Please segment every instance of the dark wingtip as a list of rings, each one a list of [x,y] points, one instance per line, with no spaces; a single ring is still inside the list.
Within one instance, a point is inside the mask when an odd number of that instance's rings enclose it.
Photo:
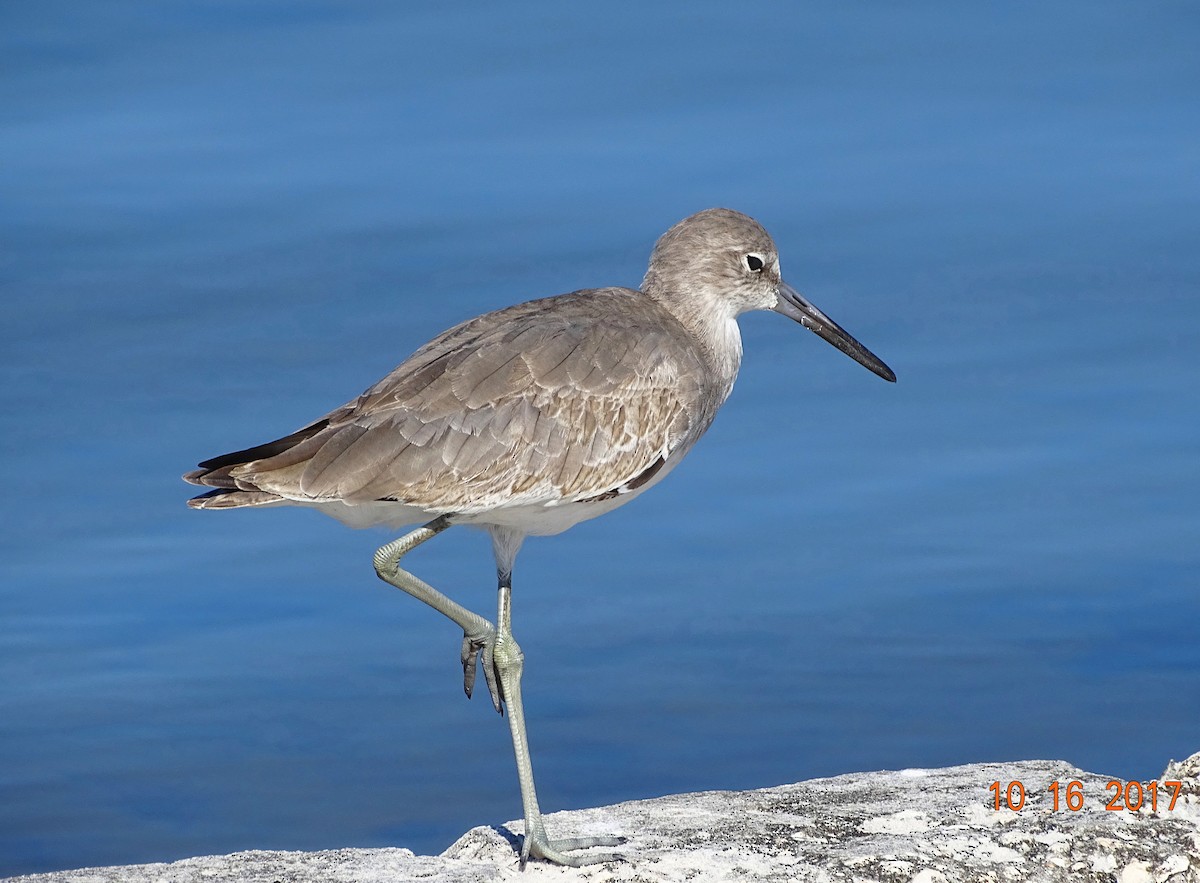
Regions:
[[[210,471],[229,466],[236,466],[256,460],[266,459],[288,450],[316,434],[329,425],[329,418],[323,418],[287,436],[258,446],[229,453],[203,461],[198,464],[201,470]],[[195,471],[188,475],[196,475]]]
[[[293,449],[301,443],[314,436],[330,424],[329,418],[323,418],[287,436],[258,446],[229,453],[200,462],[197,469],[184,474],[181,478],[190,484],[228,489],[236,489],[237,485],[228,473],[230,469],[253,461],[267,459]]]
[[[183,474],[182,479],[186,482],[195,485],[203,485],[202,477],[210,470],[204,468],[200,468]]]

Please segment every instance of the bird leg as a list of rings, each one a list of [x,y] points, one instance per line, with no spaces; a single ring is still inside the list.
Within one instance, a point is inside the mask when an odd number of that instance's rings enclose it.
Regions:
[[[524,655],[511,632],[511,575],[501,572],[497,624],[493,652],[493,657],[508,715],[521,793],[525,825],[525,832],[520,852],[520,865],[523,869],[529,858],[575,867],[620,859],[613,853],[601,853],[586,855],[567,855],[569,851],[599,846],[610,847],[620,845],[624,839],[612,837],[597,837],[550,840],[546,832],[536,794],[521,695]]]
[[[493,660],[496,632],[494,626],[484,618],[465,608],[399,566],[400,558],[450,526],[449,518],[442,516],[382,547],[374,555],[374,565],[378,576],[386,582],[406,592],[451,619],[464,630],[461,658],[464,672],[464,691],[471,698],[475,681],[477,660],[482,650],[484,675],[493,704],[497,712],[502,712],[500,687]]]
[[[379,549],[374,556],[375,569],[380,578],[430,606],[452,620],[463,629],[462,659],[464,671],[464,688],[469,698],[475,681],[477,661],[482,654],[483,669],[494,707],[502,713],[506,709],[515,753],[525,821],[525,833],[520,852],[520,864],[523,869],[530,857],[562,865],[579,866],[614,860],[620,857],[610,853],[568,855],[570,851],[600,846],[612,847],[624,842],[621,838],[602,837],[550,840],[546,833],[536,795],[523,711],[521,684],[524,656],[511,631],[511,571],[501,571],[497,627],[399,567],[399,560],[404,555],[450,526],[449,518],[442,516]]]

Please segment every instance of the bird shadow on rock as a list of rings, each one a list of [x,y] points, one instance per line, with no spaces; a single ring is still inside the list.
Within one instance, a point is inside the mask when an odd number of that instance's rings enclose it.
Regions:
[[[523,836],[514,832],[506,826],[502,825],[490,825],[490,829],[496,833],[506,841],[512,847],[515,852],[519,853],[523,842]]]

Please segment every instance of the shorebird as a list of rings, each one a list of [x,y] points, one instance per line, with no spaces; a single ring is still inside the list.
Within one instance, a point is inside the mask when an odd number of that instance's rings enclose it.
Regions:
[[[509,721],[522,799],[525,828],[519,855],[521,868],[531,858],[575,867],[620,857],[593,849],[619,845],[620,838],[549,839],[543,822],[534,783],[521,697],[523,654],[512,633],[512,575],[515,558],[525,536],[557,533],[629,502],[663,479],[701,437],[732,390],[743,354],[737,316],[749,310],[772,310],[793,319],[889,382],[896,379],[891,369],[782,279],[776,246],[762,225],[746,215],[719,207],[691,215],[668,230],[656,243],[640,290],[614,287],[585,290],[516,305],[468,320],[431,340],[357,398],[283,438],[202,462],[185,480],[215,489],[188,501],[199,510],[300,504],[318,509],[353,527],[424,525],[381,547],[373,557],[377,576],[442,613],[464,630],[461,652],[465,692],[470,698],[480,663],[493,706]],[[402,556],[454,524],[484,527],[491,535],[498,579],[498,612],[494,625],[400,567]]]

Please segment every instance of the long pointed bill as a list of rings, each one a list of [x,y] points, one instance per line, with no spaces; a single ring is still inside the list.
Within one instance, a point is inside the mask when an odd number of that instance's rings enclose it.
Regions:
[[[815,307],[789,285],[781,282],[775,311],[793,319],[885,380],[895,382],[896,376],[888,366],[836,323]]]

